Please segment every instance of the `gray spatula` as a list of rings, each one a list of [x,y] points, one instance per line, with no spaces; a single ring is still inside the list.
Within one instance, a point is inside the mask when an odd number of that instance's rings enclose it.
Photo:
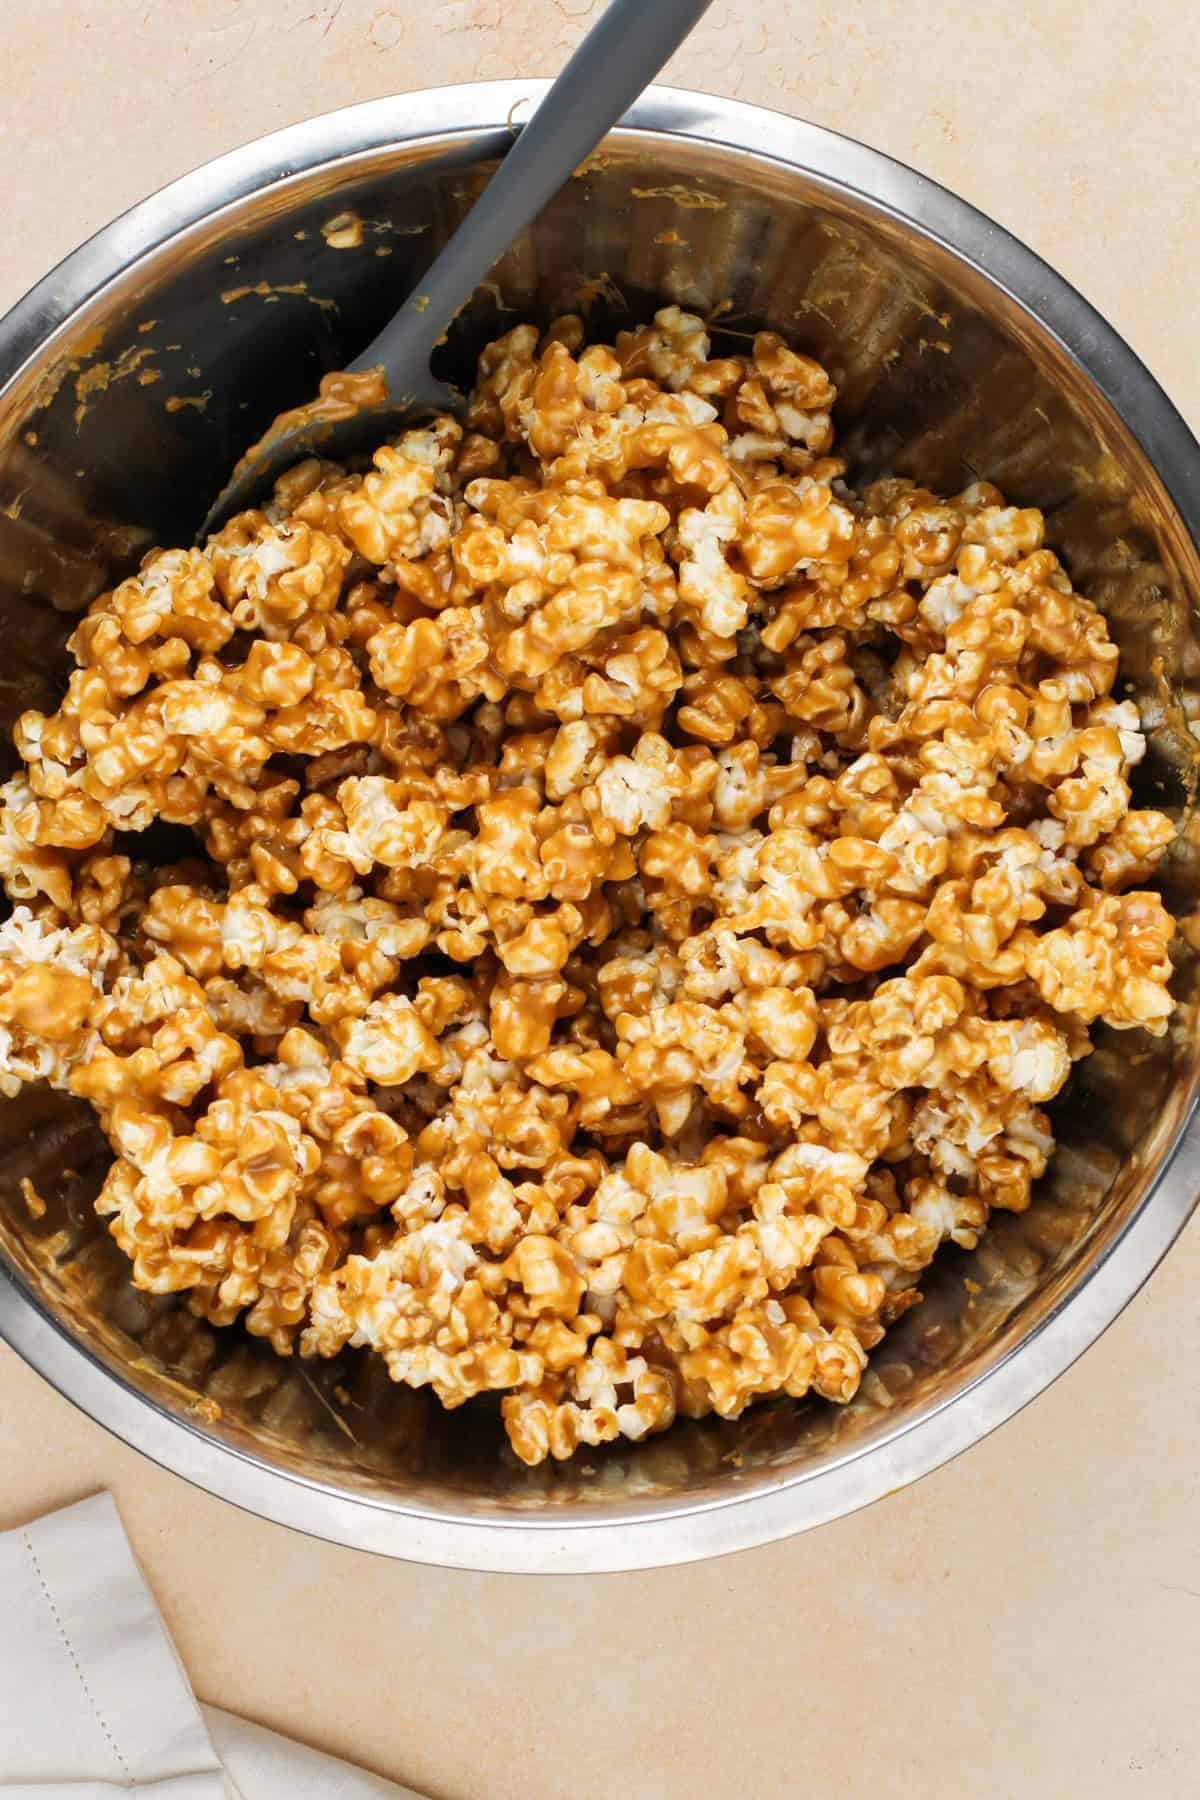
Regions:
[[[349,365],[349,374],[381,370],[387,399],[339,418],[309,419],[271,433],[242,462],[209,511],[199,534],[201,541],[232,515],[261,498],[281,471],[315,451],[336,459],[397,432],[411,419],[436,411],[462,415],[464,398],[430,373],[431,354],[455,317],[512,242],[586,158],[654,77],[711,4],[711,0],[613,0],[576,50],[509,151],[477,203],[410,296],[379,335]]]

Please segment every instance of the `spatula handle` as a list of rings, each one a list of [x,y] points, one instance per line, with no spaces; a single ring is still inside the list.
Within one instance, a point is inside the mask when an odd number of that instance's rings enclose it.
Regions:
[[[349,367],[362,371],[382,364],[393,392],[412,387],[419,357],[426,361],[453,319],[506,250],[599,143],[655,76],[711,4],[711,0],[614,0],[584,38],[504,158],[485,191],[393,320]]]

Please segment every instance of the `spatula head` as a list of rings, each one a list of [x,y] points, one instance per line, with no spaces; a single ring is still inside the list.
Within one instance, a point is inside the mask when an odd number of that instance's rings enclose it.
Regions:
[[[247,451],[214,501],[196,536],[201,544],[235,514],[265,500],[280,475],[311,455],[340,462],[370,450],[439,412],[462,418],[466,400],[456,389],[427,377],[420,394],[390,395],[381,381],[374,389],[363,377],[337,376],[351,396],[324,409],[321,400],[281,415],[259,442]],[[329,376],[322,385],[322,400],[327,400]],[[355,398],[354,383],[361,383],[361,395]]]

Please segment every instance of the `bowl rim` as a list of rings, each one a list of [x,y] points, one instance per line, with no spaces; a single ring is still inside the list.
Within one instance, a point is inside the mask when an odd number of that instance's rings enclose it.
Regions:
[[[1137,1292],[1182,1229],[1199,1196],[1188,1166],[1200,1155],[1200,1119],[1193,1091],[1138,1205],[1075,1285],[1021,1338],[958,1389],[867,1446],[848,1448],[814,1470],[759,1475],[750,1490],[732,1476],[726,1493],[591,1510],[571,1518],[515,1512],[481,1517],[343,1489],[272,1465],[179,1417],[125,1381],[41,1305],[6,1260],[0,1260],[0,1337],[77,1407],[125,1442],[200,1487],[271,1520],[350,1547],[443,1566],[512,1573],[608,1572],[680,1563],[750,1548],[841,1517],[919,1478],[983,1437],[1043,1391],[1104,1331]],[[765,163],[785,166],[930,240],[1000,291],[1057,343],[1119,416],[1150,462],[1194,544],[1200,545],[1200,448],[1182,417],[1136,354],[1074,288],[1010,233],[931,179],[845,136],[765,108],[678,89],[653,87],[627,112],[617,131],[694,140]],[[543,79],[458,84],[353,105],[277,131],[208,162],[134,206],[65,258],[0,320],[0,397],[88,304],[166,242],[258,193],[398,145],[431,139],[471,141],[483,155],[503,150],[515,111],[546,91]]]

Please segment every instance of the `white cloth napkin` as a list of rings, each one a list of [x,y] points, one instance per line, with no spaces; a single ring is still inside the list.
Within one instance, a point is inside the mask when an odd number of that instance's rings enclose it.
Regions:
[[[421,1796],[215,1708],[200,1707],[136,1562],[110,1495],[101,1494],[0,1536],[0,1800],[117,1800],[132,1793],[153,1800],[421,1800]]]

